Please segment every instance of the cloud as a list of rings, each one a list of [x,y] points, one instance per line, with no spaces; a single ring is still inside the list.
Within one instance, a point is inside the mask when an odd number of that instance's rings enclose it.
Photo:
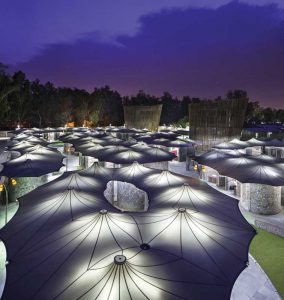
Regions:
[[[116,38],[123,35],[130,37],[137,35],[141,29],[141,18],[150,14],[159,13],[163,10],[197,8],[216,9],[231,2],[233,0],[163,0],[159,1],[145,0],[123,0],[119,1],[115,0],[96,0],[92,1],[86,0],[51,0],[47,1],[29,0],[1,0],[1,7],[0,30],[0,38],[2,46],[0,49],[0,61],[11,64],[27,61],[32,57],[39,53],[49,45],[60,43],[73,43],[85,37],[91,38],[98,42],[109,43],[119,45]],[[284,5],[283,0],[240,0],[240,2],[246,3],[252,5],[266,5],[273,4],[284,9]]]
[[[17,65],[17,68],[24,70],[31,79],[39,78],[43,81],[50,80],[60,86],[75,86],[90,89],[107,84],[125,94],[132,94],[141,89],[160,95],[163,91],[167,90],[178,96],[187,95],[205,97],[212,97],[224,94],[227,90],[238,88],[248,90],[253,99],[264,102],[268,100],[270,105],[277,105],[284,97],[283,83],[284,79],[284,23],[275,23],[276,6],[258,7],[232,3],[214,10],[196,9],[170,10],[141,18],[141,29],[138,33],[131,36],[121,36],[116,40],[125,47],[118,47],[112,44],[100,43],[93,40],[81,39],[71,44],[58,44],[47,47],[43,52],[26,63]]]

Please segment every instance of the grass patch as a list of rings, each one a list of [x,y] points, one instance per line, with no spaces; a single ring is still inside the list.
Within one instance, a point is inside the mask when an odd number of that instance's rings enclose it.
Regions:
[[[274,285],[282,298],[284,299],[284,238],[281,237],[258,228],[256,228],[257,234],[254,238],[250,246],[250,252],[252,255],[254,257],[271,280]]]

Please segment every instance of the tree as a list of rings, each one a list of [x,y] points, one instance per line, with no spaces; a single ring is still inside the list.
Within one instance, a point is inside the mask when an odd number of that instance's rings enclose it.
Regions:
[[[13,81],[11,77],[5,73],[6,69],[6,65],[5,67],[1,62],[0,65],[0,104],[1,108],[0,113],[0,118],[2,125],[0,125],[6,127],[8,119],[9,119],[10,106],[9,99],[10,95],[18,91],[19,89],[19,85],[14,82]]]
[[[119,126],[124,124],[124,116],[123,112],[122,99],[119,93],[116,91],[111,90],[109,86],[107,86],[100,88],[95,88],[93,92],[90,97],[91,97],[90,104],[92,114],[95,110],[99,116],[99,120],[96,125],[106,126],[110,124],[114,125]]]
[[[137,94],[134,96],[128,97],[124,97],[123,100],[123,105],[155,105],[163,103],[161,102],[163,101],[159,98],[152,95],[146,93],[142,90],[139,90]]]
[[[18,71],[12,76],[13,84],[18,88],[10,94],[9,99],[9,104],[11,108],[11,114],[10,112],[11,119],[15,126],[16,124],[23,125],[27,115],[31,108],[31,98],[30,81],[26,79],[26,77],[24,73],[20,71]]]
[[[173,98],[171,94],[167,92],[164,92],[163,96],[161,97],[161,101],[163,105],[161,114],[160,123],[161,124],[166,124],[168,125],[177,121],[180,117],[180,102],[177,98]]]

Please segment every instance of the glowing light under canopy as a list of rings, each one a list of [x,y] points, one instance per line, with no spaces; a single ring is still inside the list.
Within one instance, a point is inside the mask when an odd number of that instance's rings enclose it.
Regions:
[[[9,161],[3,164],[3,169],[0,174],[0,176],[15,177],[37,177],[53,172],[58,171],[63,165],[62,161],[64,157],[59,153],[46,149],[44,154],[39,150],[35,149],[35,152],[31,152]]]
[[[215,190],[198,180],[175,175],[167,171],[152,170],[136,163],[121,169],[107,169],[96,163],[88,169],[80,172],[67,172],[55,180],[34,190],[20,199],[20,208],[14,218],[0,231],[0,235],[8,250],[7,278],[3,297],[9,299],[29,298],[42,299],[118,299],[170,299],[228,299],[237,275],[245,268],[248,257],[248,246],[255,233],[254,229],[248,224],[239,211],[237,201]],[[143,188],[149,195],[150,208],[147,212],[121,213],[105,200],[102,193],[109,181],[122,179]]]

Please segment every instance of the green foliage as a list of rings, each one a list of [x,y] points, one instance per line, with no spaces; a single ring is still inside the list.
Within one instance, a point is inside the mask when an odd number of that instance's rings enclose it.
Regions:
[[[264,270],[275,286],[280,295],[284,300],[284,238],[273,234],[261,229],[257,228],[257,234],[254,238],[250,246],[250,252]]]
[[[179,127],[186,128],[188,125],[189,127],[189,120],[188,116],[186,116],[180,119],[176,122],[175,122],[171,124],[175,127]]]
[[[276,123],[274,122],[284,123],[284,110],[282,109],[273,109],[269,107],[265,108],[261,107],[258,102],[249,102],[248,105],[246,115],[246,122],[247,124],[264,122],[265,123]]]
[[[162,104],[163,104],[160,121],[160,124],[169,124],[175,122],[177,122],[180,117],[181,117],[180,112],[181,107],[180,102],[177,98],[173,98],[171,94],[167,92],[165,92],[161,98]]]
[[[99,120],[96,125],[105,126],[111,124],[116,126],[120,126],[124,124],[124,116],[123,112],[122,99],[119,93],[116,91],[111,90],[109,86],[104,86],[106,87],[98,88],[94,89],[93,93],[90,95],[91,99],[91,108],[90,112],[97,111],[99,115]]]
[[[96,127],[94,126],[98,126],[100,119],[100,112],[99,110],[95,110],[91,112],[90,117],[90,121],[91,121],[93,126]]]

